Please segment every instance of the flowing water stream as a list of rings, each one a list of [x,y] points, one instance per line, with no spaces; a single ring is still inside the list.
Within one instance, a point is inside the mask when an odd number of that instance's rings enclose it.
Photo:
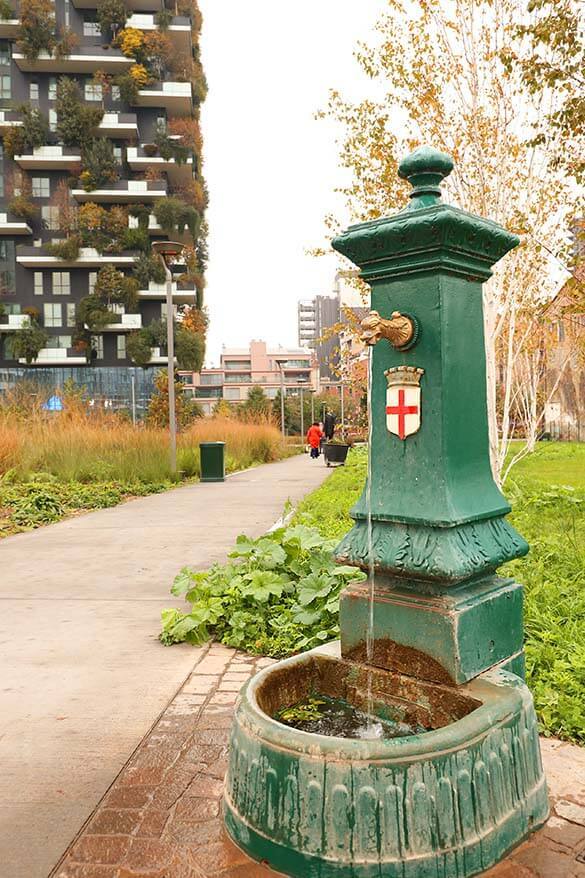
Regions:
[[[374,738],[381,737],[383,733],[382,727],[373,715],[372,674],[370,669],[373,661],[374,647],[374,588],[375,580],[372,513],[371,493],[372,477],[372,447],[373,425],[372,392],[372,380],[373,346],[369,346],[368,353],[367,411],[368,415],[368,457],[366,495],[367,517],[368,575],[369,606],[368,621],[366,636],[366,659],[368,667],[367,686],[367,725],[362,737]]]

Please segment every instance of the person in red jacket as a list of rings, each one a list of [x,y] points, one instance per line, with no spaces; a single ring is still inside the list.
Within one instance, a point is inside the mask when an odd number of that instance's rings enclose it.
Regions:
[[[319,422],[314,422],[308,431],[306,439],[307,443],[310,447],[310,454],[311,458],[318,458],[320,453],[320,442],[324,435],[324,434],[319,425]]]

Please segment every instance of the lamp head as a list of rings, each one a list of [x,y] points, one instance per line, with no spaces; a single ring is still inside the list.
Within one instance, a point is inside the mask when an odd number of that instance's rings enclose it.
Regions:
[[[152,243],[152,252],[160,256],[168,267],[177,257],[181,255],[184,249],[184,245],[178,242],[166,241],[157,241]]]

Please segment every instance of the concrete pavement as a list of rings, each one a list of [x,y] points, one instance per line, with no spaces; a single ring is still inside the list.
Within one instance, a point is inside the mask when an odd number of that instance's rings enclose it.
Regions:
[[[172,579],[184,564],[201,569],[224,557],[240,532],[260,536],[280,515],[288,498],[295,504],[330,473],[323,464],[301,456],[233,475],[223,484],[193,484],[0,541],[0,875],[12,878],[45,878],[119,772],[191,672],[198,652],[188,645],[165,648],[157,641],[161,608],[179,604],[168,594]]]

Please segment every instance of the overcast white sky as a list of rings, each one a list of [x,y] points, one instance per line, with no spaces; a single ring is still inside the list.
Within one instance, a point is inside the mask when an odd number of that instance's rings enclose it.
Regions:
[[[296,300],[331,291],[336,258],[313,258],[304,251],[323,242],[325,214],[334,210],[344,220],[342,205],[333,190],[343,179],[337,165],[336,128],[328,121],[314,121],[314,113],[325,106],[329,87],[358,98],[367,88],[352,54],[358,41],[369,37],[374,24],[386,5],[385,0],[302,0],[290,4],[271,0],[199,0],[204,17],[202,52],[210,92],[202,113],[205,142],[205,173],[210,193],[210,253],[206,297],[210,319],[207,364],[217,363],[222,346],[246,345],[253,338],[261,338],[272,344],[297,345]]]

